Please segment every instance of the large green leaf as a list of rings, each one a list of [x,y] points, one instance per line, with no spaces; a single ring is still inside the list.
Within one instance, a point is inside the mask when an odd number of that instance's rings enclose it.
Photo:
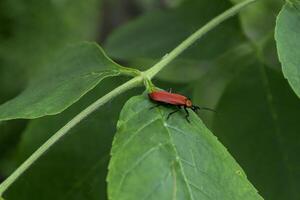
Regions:
[[[299,180],[300,176],[299,171],[300,160],[299,155],[300,128],[299,124],[300,112],[300,101],[297,97],[291,90],[281,74],[258,63],[254,63],[246,68],[237,76],[232,80],[221,98],[217,107],[217,112],[221,114],[215,117],[213,125],[213,130],[223,143],[227,146],[246,172],[249,178],[266,199],[279,200],[285,199],[294,200],[299,199]]]
[[[296,8],[297,4],[293,5],[287,4],[283,7],[277,19],[275,38],[276,38],[278,53],[284,75],[288,80],[295,93],[300,97],[300,50],[299,52],[300,46],[300,28],[299,30],[300,24],[300,4],[299,2],[299,8]]]
[[[173,109],[163,108],[157,108],[150,110],[153,105],[145,95],[132,98],[127,102],[122,111],[118,123],[118,130],[114,140],[111,154],[113,154],[109,165],[108,184],[108,191],[109,199],[115,200],[120,199],[124,200],[147,199],[226,199],[262,199],[257,193],[255,189],[248,181],[245,174],[241,168],[196,115],[192,112],[190,117],[191,123],[187,123],[182,112],[174,115],[167,121],[166,119],[167,115]]]
[[[20,95],[0,106],[0,120],[5,120],[17,118],[35,118],[47,115],[51,115],[59,113],[75,102],[82,96],[97,85],[104,78],[111,76],[115,76],[120,73],[121,67],[115,63],[111,61],[97,45],[92,43],[83,43],[67,48],[55,62],[35,76],[28,86]]]
[[[79,200],[93,200],[106,199],[106,185],[105,180],[112,139],[115,131],[115,126],[118,114],[124,102],[128,97],[123,96],[106,105],[98,111],[90,116],[85,120],[71,130],[69,134],[56,144],[15,182],[4,195],[7,199],[14,200],[26,199],[35,200],[51,200],[55,199],[60,200],[66,199]],[[18,150],[18,164],[29,156],[56,131],[75,115],[88,105],[113,88],[121,82],[116,80],[102,82],[95,90],[94,90],[68,109],[59,115],[53,116],[49,116],[31,121],[22,137]]]

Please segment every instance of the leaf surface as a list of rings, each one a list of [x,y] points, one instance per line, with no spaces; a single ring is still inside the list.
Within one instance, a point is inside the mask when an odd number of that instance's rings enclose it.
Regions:
[[[167,122],[166,118],[168,114],[173,109],[163,108],[157,108],[149,110],[153,105],[144,94],[130,99],[123,108],[118,123],[118,130],[115,137],[111,153],[112,157],[109,164],[108,185],[108,194],[110,200],[120,199],[124,200],[147,199],[228,199],[262,199],[257,193],[255,189],[247,179],[243,171],[217,139],[205,126],[199,118],[192,111],[190,117],[191,123],[187,122],[184,117],[184,113],[175,113]]]
[[[0,120],[5,120],[19,118],[36,118],[47,115],[51,115],[59,113],[75,102],[92,89],[102,80],[107,77],[119,75],[121,67],[115,63],[111,61],[97,45],[92,43],[82,43],[77,45],[71,46],[65,50],[63,54],[52,64],[34,76],[32,80],[23,92],[13,99],[0,106]]]
[[[300,46],[300,3],[294,5],[286,4],[282,9],[277,19],[276,30],[275,36],[277,47],[279,59],[282,65],[282,70],[284,75],[293,89],[296,94],[300,97],[300,50],[299,52]]]

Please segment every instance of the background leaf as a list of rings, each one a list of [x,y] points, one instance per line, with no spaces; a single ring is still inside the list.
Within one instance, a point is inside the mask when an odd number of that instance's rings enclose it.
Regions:
[[[109,55],[114,58],[129,61],[137,66],[141,68],[148,68],[160,59],[174,48],[187,37],[207,22],[218,14],[232,6],[229,2],[220,0],[208,1],[187,0],[177,7],[172,9],[152,11],[116,29],[109,37],[106,42],[105,48]],[[187,76],[185,76],[186,82],[201,76],[205,70],[209,67],[209,62],[221,54],[228,49],[235,46],[245,39],[241,31],[237,19],[234,18],[222,24],[195,44],[179,57],[175,63],[171,63],[169,67],[174,67],[177,69],[178,63],[185,62],[183,68],[187,67],[191,70],[186,70]],[[166,74],[158,75],[161,79],[175,82],[177,80],[183,81],[182,70],[174,70],[168,77]]]
[[[191,123],[187,122],[182,113],[178,113],[166,122],[166,116],[173,109],[161,108],[149,110],[153,105],[145,95],[132,98],[127,102],[122,111],[118,123],[118,130],[113,143],[112,152],[112,156],[109,167],[108,182],[108,194],[110,199],[154,199],[232,199],[262,199],[257,193],[253,186],[248,182],[243,171],[226,150],[217,140],[194,113],[191,114]]]
[[[239,17],[241,24],[241,26],[245,34],[249,39],[249,41],[253,43],[260,52],[261,53],[260,57],[262,63],[263,62],[269,67],[274,68],[280,70],[280,64],[278,60],[275,46],[274,33],[276,17],[283,3],[283,0],[265,0],[263,1],[258,1],[250,5],[241,12],[239,13]],[[230,0],[236,4],[242,2],[244,0]]]
[[[119,74],[121,68],[116,63],[112,62],[96,44],[90,43],[84,43],[67,48],[59,59],[55,63],[48,67],[43,71],[36,75],[27,88],[20,95],[0,106],[0,119],[3,120],[18,118],[35,118],[47,115],[57,114],[78,100],[79,98],[92,89],[103,79],[110,76],[115,76]]]
[[[1,0],[0,5],[0,20],[4,23],[1,23],[0,36],[1,45],[0,48],[0,58],[4,61],[3,66],[17,68],[23,71],[30,71],[34,68],[37,68],[48,63],[50,58],[55,56],[56,52],[65,47],[65,45],[83,40],[91,39],[96,37],[98,18],[101,1],[97,0],[79,0],[75,2],[68,0],[63,1],[49,0],[40,1],[38,0]]]
[[[257,62],[249,65],[231,81],[221,98],[217,107],[217,111],[220,115],[216,115],[213,125],[213,129],[216,134],[245,170],[249,179],[257,188],[265,199],[272,199],[276,200],[287,199],[298,199],[299,177],[299,171],[298,167],[300,163],[299,155],[299,135],[300,127],[298,121],[299,118],[300,102],[290,89],[280,73],[263,66],[261,63]]]
[[[282,70],[289,83],[293,89],[296,94],[300,97],[300,50],[299,52],[300,46],[300,31],[298,27],[300,26],[300,2],[298,9],[295,4],[293,7],[291,4],[286,4],[282,9],[277,19],[276,32],[275,36],[277,44],[278,54],[280,61],[282,65]]]
[[[0,103],[13,97],[24,88],[24,84],[32,75],[31,73],[37,69],[49,63],[59,50],[60,51],[67,44],[89,39],[95,38],[97,26],[97,16],[99,11],[101,0],[80,0],[71,3],[67,0],[62,2],[58,1],[46,0],[42,1],[36,0],[1,0],[0,5],[0,44],[1,42],[0,51]]]
[[[242,70],[250,64],[257,61],[253,55],[253,48],[251,44],[245,43],[234,48],[228,51],[214,61],[214,63],[200,79],[194,83],[191,84],[193,88],[192,98],[194,104],[215,109],[219,101],[227,86],[233,78],[239,74]],[[214,116],[219,114],[219,113],[200,111],[200,116],[204,121],[206,125],[210,128]]]
[[[251,42],[258,43],[265,39],[264,38],[268,37],[269,34],[274,31],[275,23],[276,16],[280,9],[283,3],[283,1],[279,0],[263,0],[265,1],[260,1],[256,2],[248,7],[239,14],[241,23],[244,31],[247,36],[253,41]],[[236,4],[240,3],[244,0],[229,0],[232,2]]]

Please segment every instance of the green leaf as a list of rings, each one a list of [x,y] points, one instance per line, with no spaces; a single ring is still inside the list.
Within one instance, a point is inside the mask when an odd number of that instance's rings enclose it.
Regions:
[[[38,74],[36,74],[34,78],[27,87],[20,95],[0,106],[0,120],[5,120],[19,118],[36,118],[47,115],[51,115],[59,113],[75,102],[92,89],[102,80],[107,77],[113,76],[117,76],[122,68],[107,57],[101,48],[95,44],[91,43],[82,43],[77,45],[68,47],[64,52],[56,61]]]
[[[246,68],[230,82],[217,107],[217,112],[221,114],[215,117],[213,125],[214,132],[229,149],[247,173],[248,177],[261,193],[264,198],[273,200],[292,199],[298,199],[299,195],[299,180],[300,176],[298,168],[300,163],[299,154],[299,147],[300,133],[299,119],[300,101],[290,88],[284,79],[281,74],[256,62]]]
[[[183,113],[176,113],[167,121],[166,119],[167,115],[173,109],[163,108],[158,108],[150,110],[150,108],[154,106],[145,95],[132,98],[127,102],[122,111],[118,123],[118,130],[114,140],[111,153],[112,157],[109,165],[108,184],[108,194],[110,200],[120,199],[124,200],[147,199],[228,199],[262,199],[257,193],[255,189],[248,181],[245,174],[241,168],[196,115],[192,112],[190,117],[191,123],[186,122]]]
[[[300,27],[300,3],[298,8],[294,5],[286,4],[282,9],[277,19],[276,30],[275,36],[276,40],[279,59],[282,65],[282,70],[284,75],[287,79],[290,85],[293,89],[296,94],[300,97],[300,50],[299,52],[300,46],[300,29],[297,27]]]
[[[112,139],[115,131],[115,126],[118,114],[124,102],[129,97],[125,95],[102,107],[96,112],[70,131],[70,133],[57,143],[12,185],[4,195],[7,199],[54,200],[52,199],[61,200],[69,199],[76,200],[93,200],[106,199],[106,184],[105,180]],[[31,121],[22,137],[18,150],[18,163],[23,161],[55,132],[85,107],[113,88],[120,84],[120,81],[114,80],[108,80],[100,85],[75,104],[59,115],[53,116],[49,116]],[[132,96],[132,93],[127,94]]]
[[[210,0],[202,1],[189,0],[184,2],[178,7],[171,9],[150,12],[135,20],[117,29],[111,34],[106,42],[105,48],[110,56],[116,58],[138,63],[144,64],[142,61],[148,60],[157,61],[174,48],[188,36],[214,17],[232,6],[226,1],[220,0],[208,1]],[[192,70],[186,70],[187,75],[185,79],[192,80],[197,76],[201,76],[205,70],[207,62],[212,60],[228,49],[240,43],[244,38],[240,30],[239,24],[237,19],[233,18],[222,24],[195,44],[178,58],[188,62],[182,68],[188,67]],[[160,76],[160,78],[172,77],[182,79],[182,70],[178,70],[168,76]],[[177,64],[172,62],[170,68]],[[198,66],[204,64],[204,66]]]

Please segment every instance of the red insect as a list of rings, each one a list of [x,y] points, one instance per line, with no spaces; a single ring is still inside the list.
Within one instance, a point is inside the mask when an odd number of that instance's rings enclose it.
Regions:
[[[175,106],[178,108],[176,110],[168,114],[167,119],[173,114],[179,111],[183,108],[186,113],[186,115],[185,117],[188,122],[190,122],[188,116],[189,118],[189,111],[186,109],[188,108],[192,109],[194,112],[198,112],[196,111],[202,109],[204,110],[215,111],[209,108],[201,107],[193,105],[192,101],[189,98],[182,95],[165,91],[161,90],[156,90],[158,91],[154,91],[148,94],[150,99],[155,102],[160,104],[154,107],[157,107],[164,104],[165,105],[170,105]]]

